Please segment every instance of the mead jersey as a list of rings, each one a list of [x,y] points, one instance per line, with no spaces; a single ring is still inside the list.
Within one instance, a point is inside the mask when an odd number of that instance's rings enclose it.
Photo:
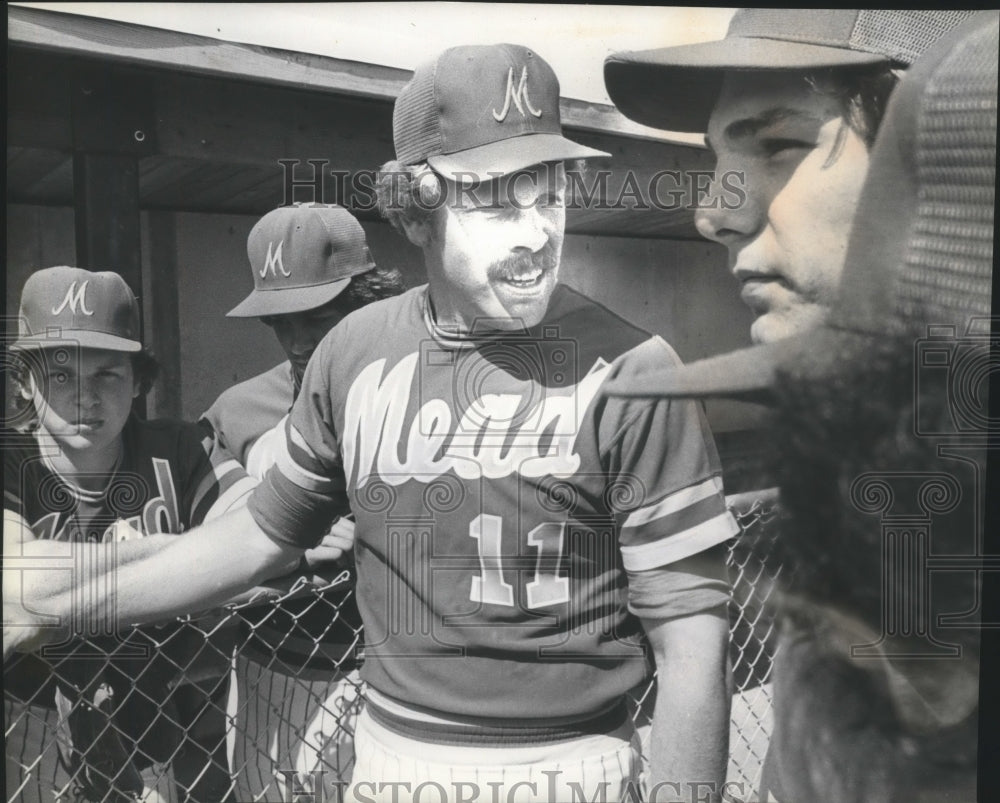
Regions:
[[[324,338],[311,361],[289,421],[287,449],[248,504],[257,521],[273,538],[314,543],[325,518],[348,503],[355,514],[359,605],[365,626],[365,678],[376,691],[420,708],[464,716],[534,719],[598,712],[643,678],[647,668],[639,642],[640,625],[626,610],[626,571],[653,568],[687,557],[733,536],[737,527],[725,508],[717,457],[699,406],[691,401],[610,399],[599,392],[608,378],[633,375],[678,360],[670,347],[571,289],[558,286],[542,323],[524,333],[451,335],[433,324],[425,286],[354,312]]]
[[[288,667],[347,671],[351,659],[345,657],[345,649],[355,644],[360,626],[360,617],[353,594],[345,594],[343,588],[337,587],[322,594],[324,602],[317,602],[314,596],[299,600],[290,600],[277,607],[271,604],[240,610],[243,623],[241,643],[244,654],[259,663],[271,665],[276,657]],[[252,478],[261,479],[284,449],[285,422],[294,400],[295,382],[291,364],[286,361],[223,392],[202,417],[202,422],[213,430],[220,445],[240,462]]]
[[[30,526],[36,538],[69,541],[108,541],[129,532],[114,525],[122,520],[141,535],[156,533],[182,533],[201,523],[209,513],[223,512],[243,498],[254,485],[237,462],[214,451],[197,426],[171,421],[144,421],[131,415],[122,431],[123,445],[121,462],[102,492],[86,492],[64,481],[45,458],[33,433],[4,432],[4,508],[20,515]],[[4,665],[4,686],[22,699],[52,706],[51,694],[41,693],[49,674],[45,662],[32,655],[21,655]],[[143,670],[144,661],[123,662],[126,674]],[[79,663],[89,671],[103,662],[82,658]],[[60,663],[60,674],[68,674],[70,661]]]
[[[290,362],[286,361],[259,375],[233,386],[222,393],[202,417],[217,435],[220,442],[246,470],[251,477],[261,478],[273,463],[279,450],[278,444],[284,439],[283,421],[289,412],[294,400],[294,376]]]

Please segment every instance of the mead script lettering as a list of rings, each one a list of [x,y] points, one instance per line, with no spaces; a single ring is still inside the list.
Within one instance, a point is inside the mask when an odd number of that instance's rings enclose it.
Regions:
[[[581,419],[611,367],[602,360],[568,393],[544,395],[520,420],[517,430],[510,432],[514,413],[525,405],[523,396],[516,394],[486,394],[474,399],[456,420],[448,401],[436,397],[425,402],[417,412],[406,434],[403,430],[408,404],[417,396],[415,384],[418,353],[406,356],[383,376],[386,359],[370,363],[354,380],[347,396],[343,444],[344,462],[349,485],[357,471],[356,487],[363,487],[373,475],[394,486],[413,478],[426,483],[450,471],[467,480],[503,478],[518,473],[525,477],[572,476],[580,467],[580,458],[574,449]],[[400,454],[400,444],[405,444],[405,451]]]

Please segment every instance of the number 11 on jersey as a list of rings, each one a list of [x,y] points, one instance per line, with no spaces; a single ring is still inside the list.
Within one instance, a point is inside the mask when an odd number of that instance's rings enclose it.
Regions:
[[[542,523],[528,533],[528,544],[538,552],[533,580],[526,584],[526,608],[533,609],[569,602],[569,578],[559,576],[564,543],[565,523]],[[469,536],[477,540],[481,573],[471,579],[470,599],[476,602],[514,607],[514,587],[504,577],[501,551],[502,517],[490,514],[481,514],[470,521]]]

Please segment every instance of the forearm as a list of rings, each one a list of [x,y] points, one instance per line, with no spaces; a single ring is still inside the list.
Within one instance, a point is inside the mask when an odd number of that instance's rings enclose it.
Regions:
[[[290,573],[270,578],[264,583],[242,591],[227,601],[226,605],[239,605],[253,601],[260,602],[281,597],[308,587],[319,589],[328,587],[348,580],[353,562],[354,523],[345,518],[340,518],[331,527],[318,546],[306,551]]]
[[[657,669],[657,692],[652,725],[648,795],[649,803],[666,803],[676,801],[705,800],[717,803],[721,798],[727,765],[731,691],[728,655],[728,619],[724,603],[688,615],[659,620],[642,619],[652,647]]]
[[[79,583],[81,577],[96,577],[150,556],[170,544],[178,536],[157,534],[125,541],[102,544],[40,540],[30,540],[16,545],[16,555],[5,554],[5,579],[20,584],[21,598],[25,603],[44,604],[44,601],[69,590]]]
[[[669,662],[658,673],[656,702],[652,727],[650,756],[649,803],[664,803],[676,800],[698,800],[717,801],[722,790],[728,761],[728,739],[730,712],[730,697],[725,671],[707,671],[701,666],[685,667],[684,662]]]
[[[111,545],[89,545],[92,572],[73,571],[72,587],[59,593],[38,598],[24,596],[25,608],[50,621],[57,621],[74,633],[90,631],[96,623],[113,622],[118,627],[159,621],[216,607],[241,592],[272,577],[286,572],[298,563],[302,551],[273,542],[258,527],[246,509],[240,509],[180,536],[175,536],[161,549],[135,560],[118,562]],[[47,633],[36,637],[46,642],[61,634]],[[109,583],[106,576],[110,571],[113,580]]]

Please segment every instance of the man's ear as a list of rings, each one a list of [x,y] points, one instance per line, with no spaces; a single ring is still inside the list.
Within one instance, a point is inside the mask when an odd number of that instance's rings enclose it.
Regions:
[[[20,380],[16,383],[18,392],[22,399],[29,402],[32,401],[36,393],[36,385],[34,376],[31,370],[25,369],[21,375]]]

